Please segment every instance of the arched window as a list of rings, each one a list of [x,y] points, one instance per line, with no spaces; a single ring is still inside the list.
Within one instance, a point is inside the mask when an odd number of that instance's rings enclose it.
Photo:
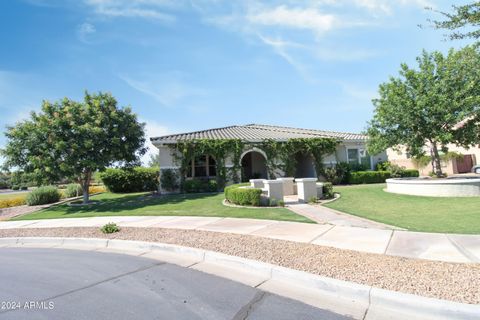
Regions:
[[[202,155],[195,158],[191,163],[191,169],[186,176],[190,177],[216,177],[216,162],[212,156]]]

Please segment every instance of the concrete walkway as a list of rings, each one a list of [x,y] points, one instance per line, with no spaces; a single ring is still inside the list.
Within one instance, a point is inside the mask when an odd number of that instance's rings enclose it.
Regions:
[[[99,227],[111,221],[123,227],[167,228],[197,230],[241,234],[306,243],[365,252],[431,260],[464,263],[480,263],[480,235],[463,235],[413,232],[398,230],[367,228],[327,224],[312,224],[265,220],[209,217],[141,216],[121,216],[117,217],[101,217],[79,218],[31,220],[0,222],[0,229],[27,228],[84,227]]]
[[[393,226],[358,217],[341,212],[319,205],[314,205],[298,203],[291,203],[285,207],[298,214],[306,217],[318,223],[326,223],[340,226],[344,226],[368,228],[391,230],[403,230],[403,229]]]

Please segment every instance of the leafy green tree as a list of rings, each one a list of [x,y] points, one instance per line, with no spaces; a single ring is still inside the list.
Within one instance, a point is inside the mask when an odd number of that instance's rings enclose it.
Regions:
[[[53,103],[44,100],[40,113],[31,112],[30,119],[18,123],[14,126],[8,127],[5,134],[7,138],[7,145],[2,153],[5,158],[7,167],[18,167],[26,173],[33,173],[44,183],[57,181],[61,178],[72,178],[82,186],[83,194],[83,202],[87,203],[89,199],[88,190],[93,173],[112,165],[128,165],[137,164],[140,156],[146,152],[145,147],[144,124],[138,122],[137,117],[129,107],[118,108],[116,99],[109,93],[90,94],[86,92],[83,102],[77,102],[67,98]]]
[[[429,21],[433,23],[433,27],[437,29],[445,29],[454,31],[453,32],[447,36],[452,40],[469,38],[478,39],[480,38],[480,1],[476,1],[472,3],[463,5],[452,5],[453,11],[452,13],[440,11],[436,11],[445,17],[447,19],[441,21],[437,20]],[[454,30],[464,29],[462,31],[455,31]]]
[[[480,63],[480,53],[473,47],[467,47],[459,51],[450,50],[446,56],[439,52],[429,53],[425,51],[418,59],[418,69],[413,69],[402,63],[399,78],[391,77],[389,81],[380,85],[379,90],[380,98],[372,100],[375,107],[373,119],[369,123],[368,131],[369,137],[369,154],[375,154],[392,146],[395,150],[400,145],[405,146],[410,154],[416,157],[425,156],[424,145],[430,146],[433,170],[437,176],[442,176],[440,152],[447,153],[447,144],[452,143],[467,147],[478,143],[480,128]]]

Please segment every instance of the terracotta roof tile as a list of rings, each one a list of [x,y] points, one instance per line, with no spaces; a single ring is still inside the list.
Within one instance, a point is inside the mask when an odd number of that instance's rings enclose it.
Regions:
[[[151,138],[152,143],[173,143],[184,140],[209,139],[240,139],[249,142],[258,142],[267,139],[271,139],[279,141],[295,138],[304,138],[327,137],[334,138],[345,141],[351,140],[355,141],[362,140],[366,140],[366,136],[362,134],[339,132],[310,129],[295,128],[278,126],[255,124],[249,124],[247,125],[237,125],[191,132],[175,134]]]

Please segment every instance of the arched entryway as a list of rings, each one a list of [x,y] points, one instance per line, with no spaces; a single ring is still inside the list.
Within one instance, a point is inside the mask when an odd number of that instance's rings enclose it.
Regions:
[[[296,178],[308,178],[312,177],[316,178],[317,176],[313,160],[310,154],[297,153],[295,156],[297,165],[295,175]]]
[[[242,176],[242,181],[245,182],[251,179],[268,179],[268,174],[266,162],[266,157],[261,150],[249,150],[243,154],[241,158]]]

